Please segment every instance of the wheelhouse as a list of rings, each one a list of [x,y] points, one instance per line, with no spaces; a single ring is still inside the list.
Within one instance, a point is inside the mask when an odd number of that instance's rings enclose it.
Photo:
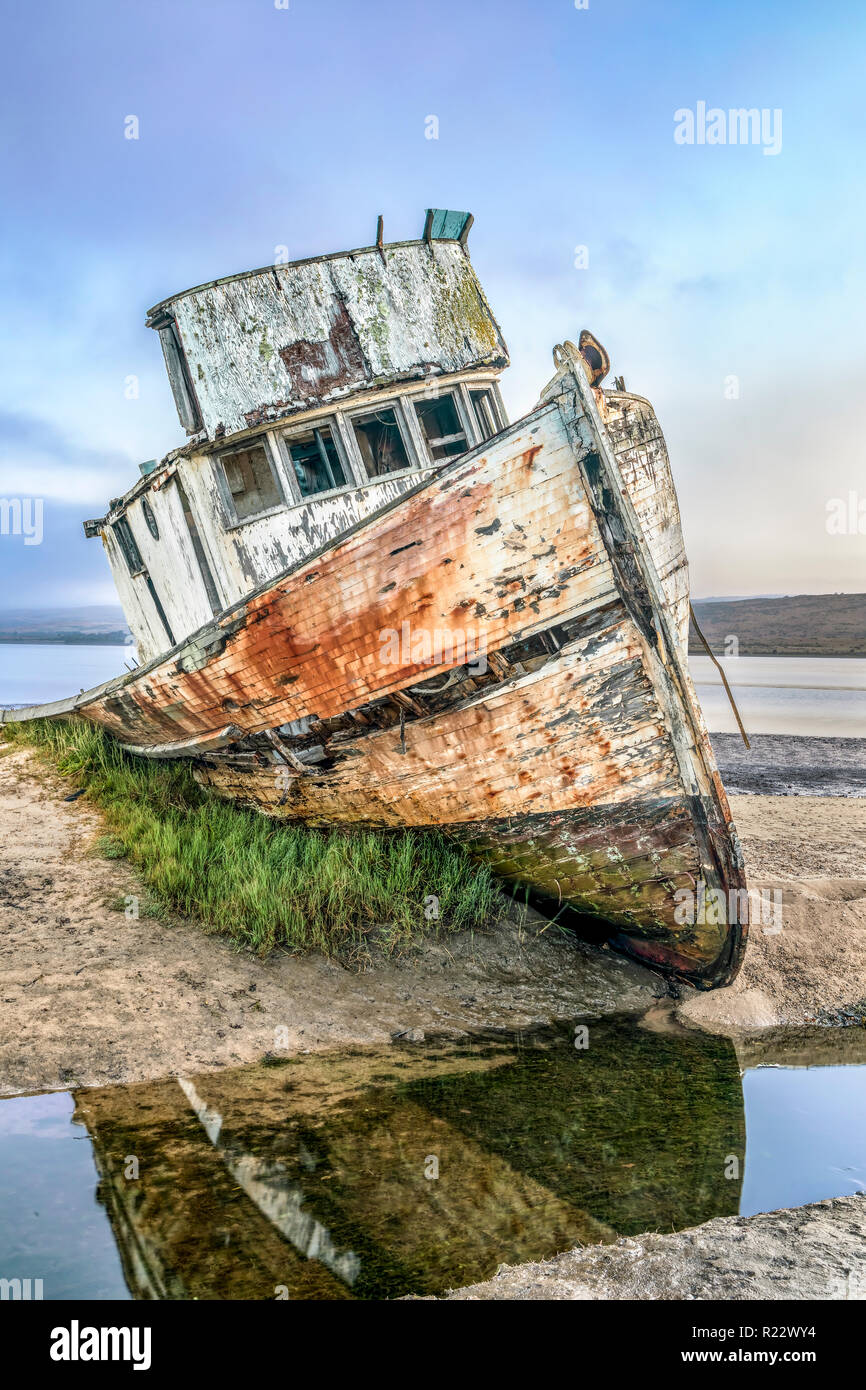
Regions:
[[[249,593],[414,487],[431,470],[485,442],[508,424],[497,380],[508,361],[507,349],[467,255],[468,214],[431,210],[420,241],[385,244],[380,234],[374,247],[262,269],[206,284],[164,301],[149,312],[147,323],[158,332],[179,418],[190,440],[156,464],[142,465],[142,479],[101,518],[84,524],[87,535],[101,534],[141,662],[162,653]]]

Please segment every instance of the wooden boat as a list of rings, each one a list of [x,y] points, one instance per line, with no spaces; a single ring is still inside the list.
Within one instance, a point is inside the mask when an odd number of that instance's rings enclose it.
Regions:
[[[508,425],[497,382],[508,352],[465,250],[469,215],[433,210],[420,241],[383,244],[351,253],[270,267],[191,290],[151,310],[188,444],[143,469],[140,482],[85,531],[102,537],[142,663],[134,671],[67,701],[0,714],[0,719],[79,715],[102,725],[130,751],[153,758],[190,757],[198,779],[219,794],[278,818],[316,825],[443,828],[513,883],[603,923],[612,947],[706,987],[729,982],[739,966],[749,918],[742,853],[687,668],[688,577],[676,496],[662,433],[649,402],[623,388],[603,389],[608,356],[589,332],[554,349],[555,374],[530,414]]]

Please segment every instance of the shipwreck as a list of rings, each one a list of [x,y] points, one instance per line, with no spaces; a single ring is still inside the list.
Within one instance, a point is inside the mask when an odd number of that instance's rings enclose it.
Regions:
[[[137,649],[137,668],[104,685],[50,705],[0,712],[0,720],[77,715],[101,725],[133,754],[192,760],[196,777],[217,794],[287,821],[369,828],[435,827],[457,838],[498,873],[542,900],[595,918],[615,949],[704,986],[728,983],[738,968],[747,932],[748,902],[741,849],[687,667],[689,575],[665,439],[649,402],[607,379],[608,355],[590,332],[553,348],[554,374],[531,413],[509,424],[497,381],[510,358],[466,249],[470,215],[431,209],[419,240],[385,244],[380,223],[376,245],[230,276],[170,297],[149,312],[147,323],[158,333],[186,444],[142,468],[136,484],[84,530],[101,538]]]

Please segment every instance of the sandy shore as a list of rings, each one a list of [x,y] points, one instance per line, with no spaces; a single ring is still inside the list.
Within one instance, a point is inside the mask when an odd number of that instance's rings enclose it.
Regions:
[[[750,889],[761,895],[767,922],[753,921],[743,967],[730,988],[703,994],[689,994],[678,1010],[681,1019],[721,1032],[821,1021],[859,1021],[866,1012],[866,800],[833,797],[751,796],[731,797],[734,816],[744,845]]]
[[[493,1279],[455,1291],[446,1297],[457,1300],[740,1300],[861,1300],[866,1298],[866,1261],[862,1258],[866,1236],[866,1197],[861,1194],[749,1217],[716,1218],[698,1227],[671,1234],[649,1234],[621,1239],[612,1245],[592,1245],[570,1251],[546,1261],[502,1268]]]
[[[100,818],[84,801],[66,802],[69,786],[24,750],[0,756],[0,995],[5,1025],[0,1043],[0,1094],[47,1088],[127,1082],[254,1061],[275,1048],[297,1051],[382,1042],[405,1030],[453,1033],[481,1026],[520,1027],[555,1018],[669,1009],[668,987],[658,976],[605,950],[588,947],[554,930],[539,935],[540,918],[522,931],[509,921],[482,935],[434,940],[402,961],[382,962],[360,975],[324,959],[278,953],[264,962],[187,923],[128,919],[105,903],[142,892],[128,865],[94,856],[92,846],[103,830]],[[725,1032],[810,1020],[866,999],[866,800],[749,796],[733,799],[753,887],[781,893],[783,930],[769,933],[756,923],[742,973],[730,989],[703,994],[683,987],[677,1009],[682,1023]]]
[[[266,961],[236,949],[192,923],[132,920],[104,905],[119,896],[142,895],[135,875],[126,864],[93,856],[93,846],[105,827],[85,801],[65,802],[70,787],[24,750],[0,756],[0,1001],[4,1024],[0,1041],[0,1094],[135,1081],[248,1063],[278,1049],[289,1052],[388,1042],[393,1034],[413,1029],[452,1034],[483,1026],[518,1028],[558,1017],[644,1011],[668,993],[663,980],[634,963],[577,942],[536,918],[523,930],[506,921],[487,934],[434,940],[402,961],[384,962],[362,975],[320,958],[275,953]]]

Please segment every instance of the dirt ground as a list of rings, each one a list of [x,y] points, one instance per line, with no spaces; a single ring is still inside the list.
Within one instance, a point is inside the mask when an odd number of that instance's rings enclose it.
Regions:
[[[763,901],[767,921],[753,920],[744,965],[731,988],[690,995],[677,1010],[681,1020],[720,1032],[820,1021],[830,1022],[846,1008],[850,1015],[837,1021],[848,1022],[866,1012],[866,798],[742,796],[730,798],[734,815],[744,846],[750,888],[767,893]]]
[[[142,891],[130,866],[93,855],[93,845],[105,829],[86,801],[65,802],[71,788],[23,749],[0,758],[0,1095],[55,1088],[130,1082],[245,1063],[269,1054],[388,1042],[393,1034],[414,1030],[455,1034],[481,1025],[517,1028],[559,1017],[626,1011],[641,1013],[668,992],[660,978],[633,963],[573,941],[536,919],[523,929],[504,921],[488,934],[436,939],[401,961],[383,962],[361,975],[318,957],[276,953],[264,962],[189,923],[127,918],[104,903]]]
[[[564,1253],[546,1261],[502,1268],[493,1279],[453,1292],[446,1297],[458,1300],[765,1300],[863,1300],[866,1296],[866,1264],[862,1258],[866,1233],[866,1196],[854,1195],[791,1209],[745,1217],[716,1218],[694,1228],[671,1234],[650,1233],[620,1240],[611,1245],[591,1245]]]
[[[270,1052],[296,1052],[383,1041],[410,1030],[454,1034],[483,1025],[517,1028],[558,1017],[669,1010],[667,986],[658,976],[605,950],[583,946],[535,918],[523,929],[509,921],[482,935],[433,940],[403,960],[382,962],[360,975],[321,958],[277,953],[264,962],[187,922],[128,918],[105,904],[118,896],[143,895],[132,870],[122,861],[104,860],[92,850],[104,827],[85,800],[66,802],[69,786],[23,749],[0,757],[0,1093],[129,1082],[250,1062]],[[743,971],[730,989],[701,994],[685,988],[676,1011],[685,1024],[727,1032],[805,1020],[866,998],[866,800],[748,796],[733,799],[753,885],[782,891],[782,931],[767,934],[755,924]]]

